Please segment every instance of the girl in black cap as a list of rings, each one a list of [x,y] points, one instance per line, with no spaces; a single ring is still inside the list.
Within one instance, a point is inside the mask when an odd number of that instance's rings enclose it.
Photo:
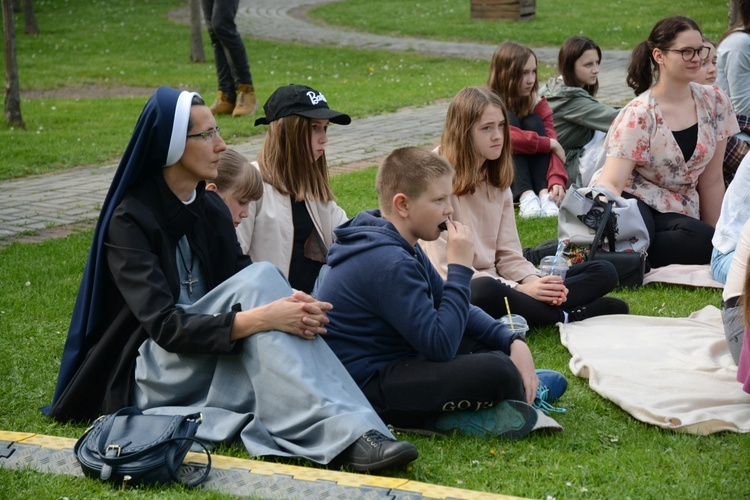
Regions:
[[[310,293],[326,260],[327,251],[333,240],[333,230],[348,219],[346,213],[337,205],[329,184],[325,150],[329,122],[347,126],[351,121],[349,115],[330,109],[323,94],[305,85],[290,85],[278,88],[264,105],[265,117],[256,120],[256,125],[265,124],[269,125],[264,144],[254,165],[260,170],[264,183],[264,193],[262,201],[250,203],[248,218],[243,220],[237,231],[243,250],[255,261],[268,261],[276,265],[288,278],[293,288]]]

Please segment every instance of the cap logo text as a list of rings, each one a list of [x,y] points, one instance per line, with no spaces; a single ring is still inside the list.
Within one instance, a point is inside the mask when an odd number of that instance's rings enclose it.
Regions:
[[[320,102],[328,102],[322,93],[317,93],[317,95],[315,91],[309,91],[305,94],[310,98],[312,105],[316,105]]]

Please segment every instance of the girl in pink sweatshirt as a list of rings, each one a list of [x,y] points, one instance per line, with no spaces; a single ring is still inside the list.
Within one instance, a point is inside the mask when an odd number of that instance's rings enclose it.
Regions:
[[[540,276],[539,271],[523,257],[515,220],[511,190],[514,174],[513,164],[509,147],[510,133],[506,109],[499,96],[486,87],[466,87],[455,96],[448,109],[445,127],[437,152],[452,164],[456,172],[451,200],[454,211],[453,219],[472,228],[474,240],[473,278],[471,284],[471,302],[496,318],[506,315],[505,300],[506,296],[513,312],[523,316],[531,326],[553,325],[557,322],[574,321],[605,314],[627,313],[629,309],[623,300],[603,296],[616,287],[618,278],[615,268],[609,262],[593,261],[571,266],[563,282],[558,276]],[[447,269],[446,236],[442,235],[438,240],[420,243],[435,267],[445,278]]]

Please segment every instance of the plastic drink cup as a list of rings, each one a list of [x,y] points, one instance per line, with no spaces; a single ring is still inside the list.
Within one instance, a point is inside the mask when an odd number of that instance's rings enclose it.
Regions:
[[[568,266],[565,258],[558,256],[547,256],[542,259],[539,266],[541,276],[547,276],[549,275],[558,276],[564,281],[568,270]]]
[[[509,329],[515,333],[518,333],[522,335],[525,340],[526,333],[529,329],[528,323],[524,317],[516,314],[511,314],[510,316],[506,315],[501,317],[499,320],[502,324],[506,325]],[[512,327],[511,324],[511,318],[512,320]]]

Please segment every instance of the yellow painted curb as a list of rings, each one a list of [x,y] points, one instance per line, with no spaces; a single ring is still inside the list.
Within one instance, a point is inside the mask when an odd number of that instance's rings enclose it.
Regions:
[[[489,499],[503,499],[508,500],[520,498],[504,495],[480,492],[419,482],[406,479],[336,471],[224,456],[212,454],[212,467],[224,470],[245,470],[253,474],[272,476],[276,474],[288,476],[301,481],[313,481],[322,480],[335,483],[340,486],[357,487],[365,486],[399,490],[421,494],[424,498],[450,498],[470,500]],[[21,432],[0,431],[0,441],[5,441],[57,450],[73,449],[76,439]],[[206,463],[205,454],[189,452],[185,459],[185,463]]]

